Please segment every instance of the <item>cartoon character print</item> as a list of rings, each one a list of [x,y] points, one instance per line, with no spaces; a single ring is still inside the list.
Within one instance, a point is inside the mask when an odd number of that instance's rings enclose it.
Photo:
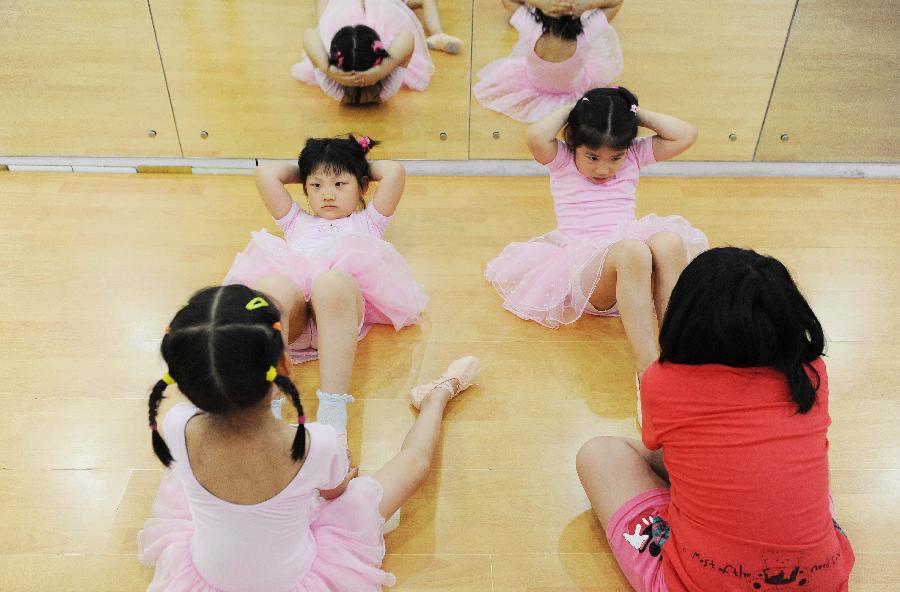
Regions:
[[[663,546],[668,539],[670,534],[670,528],[666,521],[659,516],[650,514],[635,522],[630,529],[623,532],[623,538],[635,549],[641,554],[647,549],[652,557],[657,557],[661,560],[661,551]]]
[[[776,592],[806,586],[809,582],[807,571],[799,565],[803,554],[795,552],[775,551],[762,551],[763,570],[756,575],[752,582],[752,590],[762,592]]]

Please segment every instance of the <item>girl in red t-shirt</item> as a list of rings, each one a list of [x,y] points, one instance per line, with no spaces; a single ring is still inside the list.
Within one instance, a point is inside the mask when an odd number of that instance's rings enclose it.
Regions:
[[[605,528],[610,547],[628,581],[638,591],[759,592],[846,591],[854,557],[849,541],[832,516],[833,507],[828,484],[828,382],[823,356],[824,336],[821,325],[782,263],[752,251],[730,247],[707,250],[687,266],[674,287],[660,332],[661,355],[641,376],[642,441],[612,437],[596,437],[581,447],[575,464],[594,511]]]

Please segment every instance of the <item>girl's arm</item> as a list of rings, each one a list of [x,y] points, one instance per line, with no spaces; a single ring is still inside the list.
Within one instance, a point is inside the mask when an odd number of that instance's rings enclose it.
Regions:
[[[696,141],[698,134],[697,128],[692,124],[668,115],[646,110],[642,108],[637,112],[638,125],[656,132],[652,139],[652,147],[655,159],[659,161],[668,160],[682,153]]]
[[[528,127],[527,134],[527,145],[537,163],[546,165],[555,159],[558,151],[557,136],[565,124],[571,111],[574,107],[574,103],[564,106],[552,112],[539,121]]]
[[[574,0],[575,5],[571,12],[572,15],[580,15],[586,11],[594,9],[603,10],[609,23],[621,9],[623,0]]]
[[[502,4],[511,17],[518,9],[521,5],[525,4],[525,0],[501,0]]]
[[[329,55],[316,30],[308,28],[304,30],[303,39],[304,50],[315,68],[323,72],[331,79],[343,86],[354,86],[353,81],[353,74],[342,70],[334,66],[329,63]]]
[[[576,6],[576,0],[510,0],[519,4],[526,4],[539,9],[548,16],[555,18],[568,15],[572,13]]]
[[[371,162],[369,167],[371,180],[380,182],[373,198],[373,204],[376,210],[384,216],[388,217],[393,215],[401,198],[405,184],[405,169],[401,164],[393,161],[386,160]]]
[[[412,32],[406,31],[395,37],[388,49],[389,56],[383,59],[381,63],[365,71],[352,74],[353,82],[350,86],[364,87],[373,85],[386,77],[399,66],[407,66],[413,54],[415,41]]]
[[[295,164],[281,163],[267,163],[257,167],[255,171],[255,180],[258,191],[267,209],[274,219],[279,219],[288,214],[294,202],[292,197],[285,187],[286,184],[295,184],[300,183],[299,167]]]

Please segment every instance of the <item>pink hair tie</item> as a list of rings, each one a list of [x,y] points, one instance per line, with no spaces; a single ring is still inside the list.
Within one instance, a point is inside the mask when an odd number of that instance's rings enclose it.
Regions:
[[[303,415],[298,416],[298,424],[302,425],[306,423],[306,418],[305,414]]]
[[[638,105],[634,104],[632,106],[631,104],[630,110],[632,113],[637,114],[639,110],[639,109]]]
[[[154,432],[157,431],[158,427],[156,422],[149,424],[149,426],[150,430]]]
[[[377,40],[373,43],[372,47],[373,51],[375,51],[384,50],[384,46],[381,40]]]
[[[357,138],[357,142],[364,150],[368,150],[371,145],[371,139],[366,136],[362,136]]]
[[[335,53],[338,59],[336,64],[340,69],[343,65],[344,59],[343,60],[342,52],[339,51]]]

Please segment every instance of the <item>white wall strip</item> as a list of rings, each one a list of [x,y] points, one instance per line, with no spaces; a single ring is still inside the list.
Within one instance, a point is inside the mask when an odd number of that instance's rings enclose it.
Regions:
[[[120,166],[72,166],[73,172],[80,173],[137,173],[137,167]]]
[[[900,178],[900,163],[826,163],[669,161],[649,167],[642,173],[646,176],[703,177],[816,177],[873,178]],[[192,167],[194,174],[251,174],[257,163],[256,159],[139,158],[131,157],[0,157],[0,165],[7,165],[10,171],[103,172],[134,172],[139,166],[154,167]],[[535,162],[524,160],[485,160],[439,161],[407,160],[402,162],[411,176],[545,176],[547,171]],[[259,159],[260,163],[273,161],[294,162],[293,160],[269,160]]]

